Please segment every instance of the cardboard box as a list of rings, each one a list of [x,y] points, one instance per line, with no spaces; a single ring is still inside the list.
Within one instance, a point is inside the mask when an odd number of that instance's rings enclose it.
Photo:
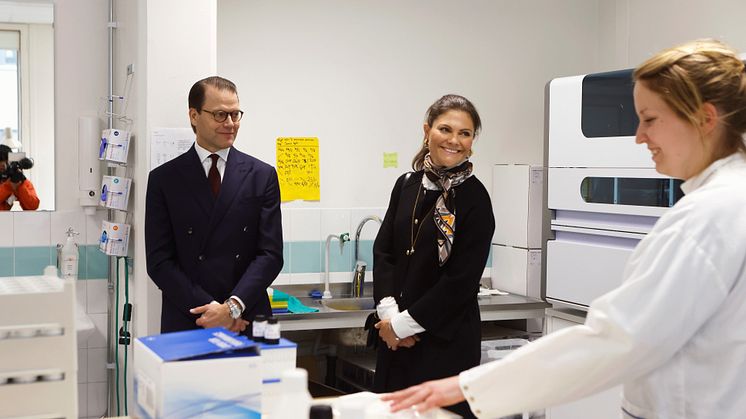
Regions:
[[[136,338],[134,350],[135,378],[135,396],[140,418],[162,418],[166,417],[183,418],[231,417],[260,418],[262,383],[263,372],[259,354],[259,346],[244,336],[236,336],[224,328],[210,328],[163,334]]]

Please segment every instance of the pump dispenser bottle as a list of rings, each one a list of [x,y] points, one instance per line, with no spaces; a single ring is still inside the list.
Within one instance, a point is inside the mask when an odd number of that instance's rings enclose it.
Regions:
[[[64,245],[58,245],[57,250],[57,260],[61,278],[66,279],[77,279],[78,273],[79,250],[76,242],[74,236],[80,234],[71,227],[66,231],[67,238]]]

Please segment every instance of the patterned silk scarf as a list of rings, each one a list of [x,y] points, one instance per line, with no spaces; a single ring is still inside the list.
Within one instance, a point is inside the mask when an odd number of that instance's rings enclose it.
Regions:
[[[450,256],[452,246],[454,241],[456,228],[455,197],[455,192],[451,193],[452,188],[456,187],[465,181],[472,174],[472,163],[467,160],[458,166],[448,169],[441,169],[434,166],[428,153],[424,159],[424,167],[425,175],[434,183],[442,189],[442,193],[437,199],[434,211],[434,220],[440,234],[437,238],[439,263],[441,267],[446,263]]]

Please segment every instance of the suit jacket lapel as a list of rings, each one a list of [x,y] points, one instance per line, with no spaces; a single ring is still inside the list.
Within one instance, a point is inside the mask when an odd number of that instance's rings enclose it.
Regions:
[[[250,162],[241,154],[236,149],[231,149],[229,154],[220,188],[220,192],[211,213],[208,228],[208,235],[211,235],[215,228],[221,221],[236,198],[246,176],[252,169]]]
[[[198,155],[193,145],[184,157],[180,170],[186,189],[190,191],[189,195],[193,196],[207,216],[213,211],[214,199],[211,194],[211,190],[203,167]]]

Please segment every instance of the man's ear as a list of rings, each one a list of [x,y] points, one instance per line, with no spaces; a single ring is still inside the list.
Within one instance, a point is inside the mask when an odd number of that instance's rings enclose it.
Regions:
[[[199,114],[197,110],[194,108],[190,108],[188,113],[191,125],[196,125],[196,119],[198,114]]]

